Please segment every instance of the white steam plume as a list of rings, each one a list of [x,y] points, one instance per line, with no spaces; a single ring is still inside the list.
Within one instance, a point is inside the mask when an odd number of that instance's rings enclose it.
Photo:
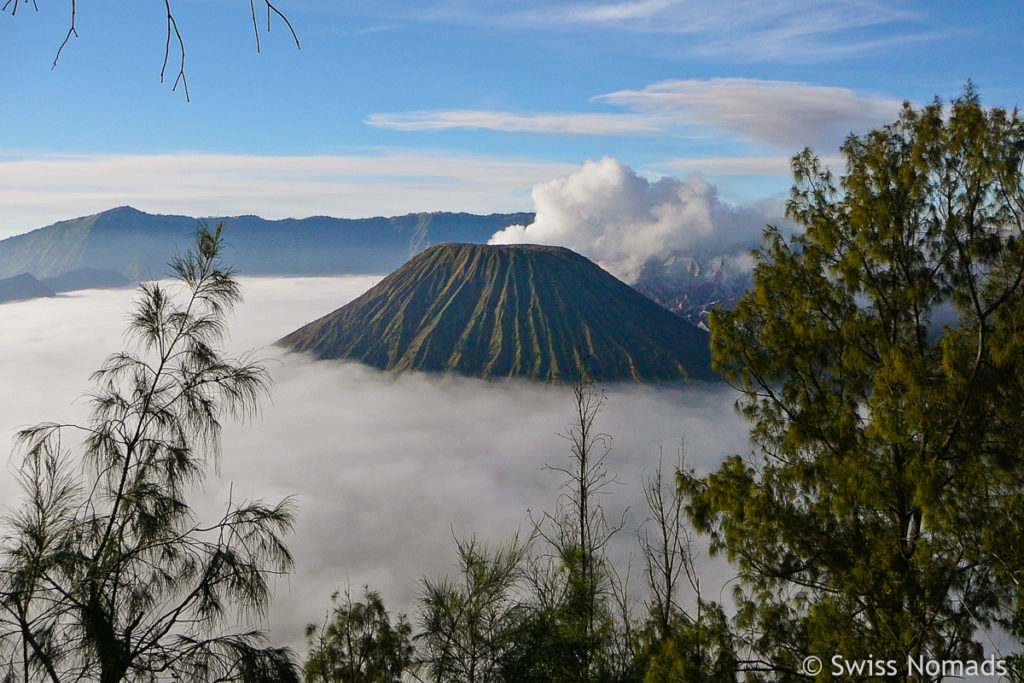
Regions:
[[[532,195],[536,216],[530,225],[512,225],[494,234],[488,242],[492,244],[532,243],[565,246],[594,260],[619,278],[631,283],[637,280],[644,265],[650,262],[663,262],[676,255],[734,255],[745,252],[757,244],[766,224],[780,221],[781,209],[774,201],[738,207],[721,201],[715,187],[695,173],[685,180],[666,176],[652,183],[614,158],[605,157],[598,161],[588,161],[572,174],[533,186]]]

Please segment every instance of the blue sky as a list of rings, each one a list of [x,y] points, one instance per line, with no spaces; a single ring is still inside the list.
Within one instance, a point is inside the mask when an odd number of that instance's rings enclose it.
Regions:
[[[678,0],[502,0],[450,1],[277,0],[299,35],[301,51],[276,17],[268,35],[259,1],[261,53],[257,54],[248,4],[234,0],[179,0],[171,4],[185,44],[190,102],[171,86],[179,57],[173,44],[165,84],[159,81],[165,38],[164,4],[148,0],[78,3],[76,31],[53,71],[50,65],[68,27],[70,4],[59,0],[38,0],[38,11],[22,0],[16,16],[0,15],[0,80],[5,124],[0,130],[0,237],[125,203],[150,211],[206,215],[252,213],[273,217],[325,214],[353,217],[424,210],[529,211],[532,185],[572,172],[587,160],[611,156],[651,179],[701,172],[726,200],[740,202],[776,196],[788,189],[787,158],[807,144],[831,160],[843,136],[892,120],[902,100],[950,99],[972,78],[988,104],[1012,107],[1020,102],[1024,71],[1020,57],[1021,12],[1017,3],[724,0],[713,3]]]

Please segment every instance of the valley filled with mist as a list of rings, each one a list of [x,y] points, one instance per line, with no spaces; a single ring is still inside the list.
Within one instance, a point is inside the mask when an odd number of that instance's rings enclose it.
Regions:
[[[740,683],[1024,681],[1024,129],[1020,2],[938,3],[921,0],[402,0],[101,3],[5,1],[0,8],[0,86],[9,123],[0,134],[0,445],[0,683]]]
[[[332,592],[350,585],[356,594],[365,583],[381,591],[390,608],[412,615],[421,580],[455,572],[455,535],[499,543],[531,530],[527,512],[553,511],[563,478],[543,467],[566,464],[569,444],[562,437],[574,417],[570,387],[517,380],[495,381],[422,373],[390,374],[353,363],[317,360],[270,346],[279,336],[353,299],[381,279],[378,275],[304,278],[242,278],[245,299],[231,324],[231,352],[252,351],[267,363],[274,381],[271,398],[251,423],[225,423],[222,463],[193,499],[202,519],[218,515],[229,498],[278,500],[294,494],[299,511],[294,534],[286,539],[297,561],[293,575],[278,580],[270,614],[271,639],[304,652],[303,628],[321,619]],[[82,290],[50,298],[4,304],[0,340],[0,376],[20,391],[0,393],[1,440],[10,445],[15,429],[46,420],[77,421],[85,418],[88,377],[109,354],[122,347],[125,321],[137,293],[130,289]],[[614,540],[610,556],[624,568],[632,554],[635,592],[642,590],[635,531],[646,515],[641,484],[663,456],[666,467],[674,466],[681,438],[686,437],[688,462],[702,474],[714,468],[726,454],[748,452],[746,427],[732,409],[737,395],[722,383],[659,387],[624,384],[602,386],[608,397],[596,426],[614,438],[606,466],[618,481],[603,502],[612,517],[627,509],[627,526]],[[715,597],[731,573],[719,563],[713,569],[703,551],[697,560],[706,571],[704,586]],[[13,502],[19,494],[11,465],[0,473],[0,498]]]

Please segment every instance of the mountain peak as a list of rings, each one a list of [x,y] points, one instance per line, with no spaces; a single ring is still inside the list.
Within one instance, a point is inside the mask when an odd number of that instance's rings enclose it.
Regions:
[[[279,345],[327,359],[352,359],[381,369],[449,372],[484,377],[518,377],[564,383],[572,378],[577,350],[587,357],[591,374],[603,381],[666,382],[688,378],[712,380],[708,335],[638,293],[584,257],[564,247],[540,245],[495,245],[443,243],[424,250],[355,301],[281,339]]]
[[[0,303],[43,297],[52,297],[56,296],[55,292],[28,273],[21,273],[10,278],[0,279]]]

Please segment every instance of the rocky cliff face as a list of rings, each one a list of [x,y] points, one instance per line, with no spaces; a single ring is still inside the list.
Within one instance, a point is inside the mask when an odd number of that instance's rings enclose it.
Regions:
[[[706,329],[710,311],[719,306],[732,307],[751,285],[751,274],[749,258],[743,251],[733,255],[675,256],[663,262],[648,263],[643,269],[634,288],[691,323]]]

